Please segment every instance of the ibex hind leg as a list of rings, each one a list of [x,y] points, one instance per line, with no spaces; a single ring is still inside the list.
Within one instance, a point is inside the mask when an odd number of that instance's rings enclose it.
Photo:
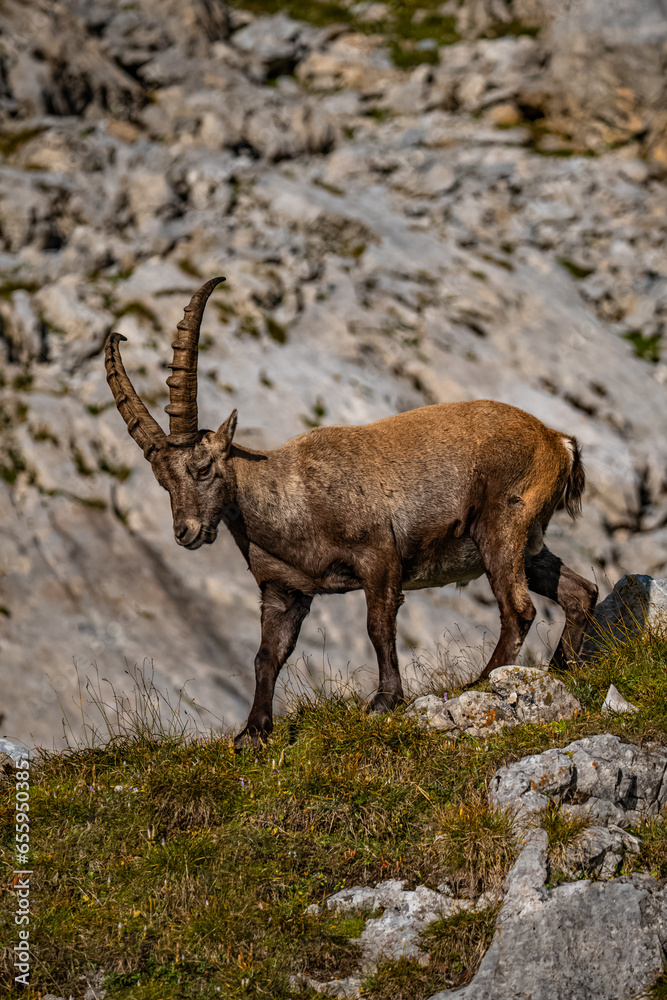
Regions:
[[[598,591],[596,586],[577,574],[567,566],[545,546],[540,553],[526,560],[526,572],[529,589],[560,604],[567,620],[561,638],[550,664],[561,669],[567,669],[578,660],[585,637],[586,627],[589,623],[597,601]]]
[[[497,644],[489,661],[477,680],[486,679],[494,668],[514,663],[534,619],[536,612],[528,591],[524,553],[528,536],[528,526],[517,524],[503,530],[500,525],[496,524],[480,531],[475,539],[485,564],[486,574],[499,607],[500,617],[500,634]]]
[[[371,712],[381,712],[389,710],[404,701],[404,697],[398,662],[396,647],[396,620],[398,611],[404,599],[402,594],[400,564],[392,560],[391,564],[380,568],[378,572],[363,583],[367,606],[367,631],[376,653],[379,671],[379,689],[368,707]]]
[[[234,741],[237,747],[255,746],[266,740],[273,728],[272,706],[276,681],[281,668],[295,647],[302,623],[310,609],[312,598],[299,591],[292,591],[270,582],[262,587],[261,627],[261,643],[255,659],[255,671],[256,685],[253,703],[246,726]]]

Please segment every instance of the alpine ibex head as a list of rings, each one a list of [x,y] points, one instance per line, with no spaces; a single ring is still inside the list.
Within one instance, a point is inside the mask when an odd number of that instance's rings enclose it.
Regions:
[[[219,521],[225,508],[234,498],[233,472],[228,462],[237,419],[237,410],[233,411],[215,432],[198,429],[197,396],[197,365],[199,334],[206,302],[214,289],[225,278],[217,277],[207,282],[192,298],[178,327],[179,336],[173,343],[172,373],[167,379],[171,400],[165,409],[169,416],[169,433],[165,434],[137,394],[123,366],[119,345],[126,338],[115,332],[107,341],[105,361],[108,383],[131,436],[142,449],[159,483],[170,495],[174,533],[177,543],[192,550],[215,540]]]

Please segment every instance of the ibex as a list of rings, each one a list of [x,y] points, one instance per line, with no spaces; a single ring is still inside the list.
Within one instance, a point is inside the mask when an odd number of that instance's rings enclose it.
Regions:
[[[121,416],[170,498],[176,542],[192,550],[215,541],[220,521],[228,527],[261,590],[261,644],[255,660],[256,691],[246,726],[237,737],[237,745],[254,745],[271,733],[274,688],[280,669],[293,650],[314,595],[364,590],[367,608],[367,628],[379,665],[379,686],[370,708],[385,711],[404,699],[396,651],[396,618],[405,591],[468,582],[486,573],[500,610],[500,637],[481,678],[497,667],[514,662],[536,613],[528,590],[558,602],[567,620],[552,662],[562,668],[575,661],[582,647],[585,625],[596,602],[597,588],[571,570],[545,546],[543,537],[554,511],[563,505],[574,519],[580,512],[585,476],[576,438],[550,429],[533,416],[510,405],[486,400],[425,406],[363,426],[319,426],[274,449],[256,450],[233,443],[238,413],[235,409],[216,431],[199,430],[196,404],[198,340],[205,303],[221,278],[213,278],[194,294],[178,327],[169,378],[169,434],[165,434],[134,390],[121,361],[118,332],[110,335],[106,345],[107,378]]]

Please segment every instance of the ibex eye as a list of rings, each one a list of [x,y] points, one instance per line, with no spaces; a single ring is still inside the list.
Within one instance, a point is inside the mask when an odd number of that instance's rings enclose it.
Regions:
[[[211,467],[210,465],[205,467],[198,470],[198,476],[200,477],[204,477],[209,471]]]

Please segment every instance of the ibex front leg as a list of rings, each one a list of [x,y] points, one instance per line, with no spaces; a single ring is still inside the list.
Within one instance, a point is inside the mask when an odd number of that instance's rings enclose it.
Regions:
[[[377,656],[379,671],[379,683],[378,690],[370,706],[371,711],[381,712],[392,708],[404,700],[402,685],[399,671],[396,647],[396,619],[398,610],[404,600],[401,588],[401,575],[400,564],[381,567],[368,581],[363,583],[367,605],[367,630]]]
[[[261,623],[261,644],[255,659],[255,670],[256,684],[253,704],[245,728],[235,739],[236,746],[249,746],[256,745],[267,737],[273,729],[272,706],[276,681],[281,668],[294,649],[302,623],[310,609],[312,598],[299,591],[292,591],[274,583],[267,583],[262,588]]]

